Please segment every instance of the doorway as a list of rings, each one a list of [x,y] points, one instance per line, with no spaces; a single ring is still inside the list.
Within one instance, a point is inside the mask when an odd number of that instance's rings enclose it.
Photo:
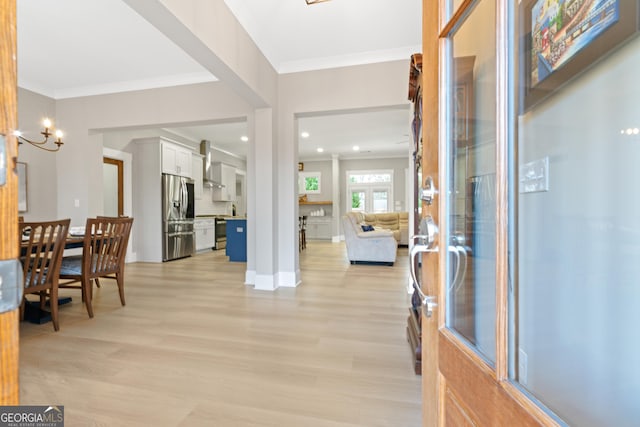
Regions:
[[[124,161],[107,157],[103,157],[103,214],[106,216],[124,216]]]

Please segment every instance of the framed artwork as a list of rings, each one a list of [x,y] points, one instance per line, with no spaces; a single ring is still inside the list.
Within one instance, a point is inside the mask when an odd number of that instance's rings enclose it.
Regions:
[[[26,212],[28,208],[28,204],[27,203],[28,199],[27,194],[27,163],[17,162],[18,188],[18,212]]]
[[[637,32],[638,0],[526,0],[521,3],[519,10],[519,18],[521,50],[521,74],[522,88],[520,109],[523,113],[539,102],[550,96],[553,92],[611,52]]]

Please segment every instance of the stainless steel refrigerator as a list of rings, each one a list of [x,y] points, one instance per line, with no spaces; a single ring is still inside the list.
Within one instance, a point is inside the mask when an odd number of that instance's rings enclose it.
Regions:
[[[195,251],[194,208],[194,181],[188,178],[174,175],[162,174],[162,201],[163,211],[162,215],[163,225],[163,261],[166,261],[193,255]]]

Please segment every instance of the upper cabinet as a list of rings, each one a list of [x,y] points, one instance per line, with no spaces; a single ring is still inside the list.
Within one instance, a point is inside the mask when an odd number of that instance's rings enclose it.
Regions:
[[[164,173],[193,178],[192,151],[188,149],[166,141],[162,141],[162,172]]]
[[[213,176],[214,180],[222,185],[222,188],[218,187],[213,187],[213,201],[235,201],[236,197],[236,171],[235,167],[219,162],[214,162],[212,166],[213,168]]]

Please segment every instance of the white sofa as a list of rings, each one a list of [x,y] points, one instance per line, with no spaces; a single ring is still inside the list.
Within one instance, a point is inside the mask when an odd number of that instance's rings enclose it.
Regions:
[[[396,259],[398,243],[393,231],[378,228],[371,231],[363,231],[362,225],[365,225],[363,215],[358,212],[348,212],[342,219],[348,258],[351,264],[362,263],[381,263],[393,265]]]

